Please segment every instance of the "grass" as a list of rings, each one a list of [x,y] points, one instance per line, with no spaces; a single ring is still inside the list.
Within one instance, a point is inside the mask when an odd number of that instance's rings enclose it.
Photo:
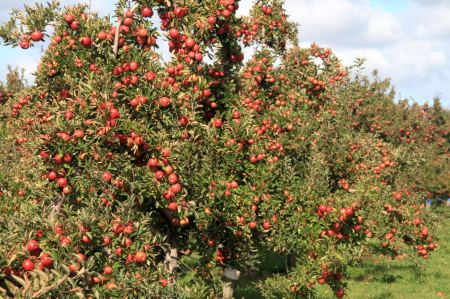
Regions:
[[[438,240],[439,247],[437,251],[431,254],[428,260],[425,264],[425,268],[421,269],[407,259],[388,261],[376,259],[366,262],[363,266],[353,267],[349,269],[348,289],[346,298],[383,299],[391,298],[400,299],[425,298],[429,299],[438,298],[450,298],[450,207],[443,207],[436,210],[440,220],[436,236]],[[253,284],[255,280],[269,274],[270,269],[275,269],[284,267],[282,259],[272,258],[270,262],[263,263],[263,267],[261,273],[254,277],[245,277],[240,281],[237,289],[236,298],[256,299],[263,298]],[[334,298],[330,288],[321,286],[318,290],[317,295],[318,299],[323,299]]]

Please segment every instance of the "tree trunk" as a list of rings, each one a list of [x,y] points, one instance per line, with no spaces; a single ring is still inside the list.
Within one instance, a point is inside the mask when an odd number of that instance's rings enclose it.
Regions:
[[[167,228],[166,236],[166,240],[169,246],[166,250],[165,258],[164,263],[163,262],[165,271],[173,276],[176,276],[178,267],[178,261],[179,257],[178,252],[178,243],[175,235],[172,231],[170,227]]]
[[[297,262],[297,255],[294,253],[289,253],[287,259],[287,269],[289,272],[293,270],[291,269],[294,269]]]
[[[50,213],[49,218],[52,219],[56,216],[55,215],[59,214],[60,211],[64,202],[65,198],[65,197],[64,193],[60,193],[62,194],[58,194],[58,198],[57,202],[53,207]]]
[[[234,298],[234,294],[241,272],[235,269],[230,268],[226,268],[224,272],[222,277],[223,285],[223,294],[222,298],[225,299],[230,299]]]
[[[173,275],[177,274],[178,262],[178,251],[177,247],[172,244],[171,244],[170,248],[167,250],[165,258],[164,267],[167,272]]]

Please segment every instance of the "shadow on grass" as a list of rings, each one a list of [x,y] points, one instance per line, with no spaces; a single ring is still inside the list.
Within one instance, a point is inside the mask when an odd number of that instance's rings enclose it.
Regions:
[[[393,293],[389,291],[384,291],[376,295],[366,295],[368,296],[363,298],[359,297],[358,299],[384,299],[393,298]],[[314,298],[317,299],[335,299],[336,297],[332,295],[327,295],[319,294]],[[356,298],[354,297],[349,297],[352,298]]]
[[[255,299],[260,299],[264,298],[255,285],[254,282],[261,281],[265,279],[265,278],[274,274],[279,274],[286,273],[287,261],[286,256],[281,255],[271,252],[266,252],[260,255],[260,264],[257,271],[248,272],[243,275],[238,284],[236,292],[236,298]]]
[[[393,294],[392,293],[388,291],[385,291],[371,298],[372,299],[381,299],[392,298],[393,296]]]
[[[448,228],[450,224],[450,207],[439,207],[434,212],[436,227],[435,235],[438,246],[438,250],[432,254],[423,267],[408,258],[391,260],[387,257],[383,257],[378,254],[365,255],[362,260],[355,260],[348,268],[349,298],[376,299],[401,298],[446,298],[450,292],[450,285],[448,281],[450,274],[450,262],[448,258],[450,254],[450,236]],[[255,299],[264,298],[252,282],[261,281],[275,273],[286,273],[286,258],[270,254],[264,254],[261,258],[261,263],[258,271],[244,277],[239,283],[236,298]],[[335,298],[331,289],[327,286],[317,286],[317,299],[328,299]],[[384,253],[381,249],[378,253]]]
[[[419,268],[412,264],[398,265],[394,264],[389,265],[383,264],[365,264],[361,266],[353,268],[350,272],[350,279],[357,281],[371,282],[394,283],[399,279],[403,278],[403,276],[395,273],[406,271],[410,273],[419,278],[423,275]]]
[[[238,286],[236,292],[236,298],[239,299],[245,298],[246,299],[262,299],[263,297],[259,291],[256,287],[252,282],[252,280],[248,278],[243,278],[238,284]]]

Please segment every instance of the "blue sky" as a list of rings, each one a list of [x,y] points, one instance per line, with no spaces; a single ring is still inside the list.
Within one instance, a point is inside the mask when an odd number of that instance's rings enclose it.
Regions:
[[[371,6],[380,8],[386,11],[393,12],[400,12],[406,10],[411,2],[412,1],[402,0],[371,0],[370,3]]]
[[[300,26],[300,42],[304,47],[316,41],[320,46],[329,47],[348,65],[358,57],[365,57],[367,74],[374,69],[378,70],[381,77],[389,77],[402,97],[413,99],[420,103],[431,102],[434,96],[440,96],[444,105],[450,109],[450,0],[323,0],[319,1],[301,0],[285,0],[288,13]],[[38,47],[27,51],[0,46],[0,80],[4,79],[8,64],[17,65],[26,69],[28,81],[33,81],[32,73],[36,68],[43,50]],[[33,0],[0,0],[0,22],[6,20],[9,12],[12,8],[33,2]],[[113,0],[101,1],[93,0],[93,10],[105,12],[111,11]],[[240,13],[244,15],[251,5],[252,0],[242,0]],[[66,5],[78,0],[59,0]]]

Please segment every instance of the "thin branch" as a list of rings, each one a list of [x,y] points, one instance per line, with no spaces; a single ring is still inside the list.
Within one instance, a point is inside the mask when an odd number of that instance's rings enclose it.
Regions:
[[[119,36],[120,26],[121,20],[119,16],[118,18],[116,27],[115,36],[113,50],[114,55],[117,56],[118,50]]]
[[[65,199],[65,196],[63,192],[62,194],[58,195],[58,198],[59,200],[55,206],[52,211],[52,214],[55,214],[60,212],[62,205]]]
[[[121,20],[120,16],[118,16],[116,28],[115,35],[114,43],[113,48],[113,52],[116,57],[118,53],[119,40],[120,28]],[[130,10],[133,12],[138,8],[139,4],[137,4]]]

